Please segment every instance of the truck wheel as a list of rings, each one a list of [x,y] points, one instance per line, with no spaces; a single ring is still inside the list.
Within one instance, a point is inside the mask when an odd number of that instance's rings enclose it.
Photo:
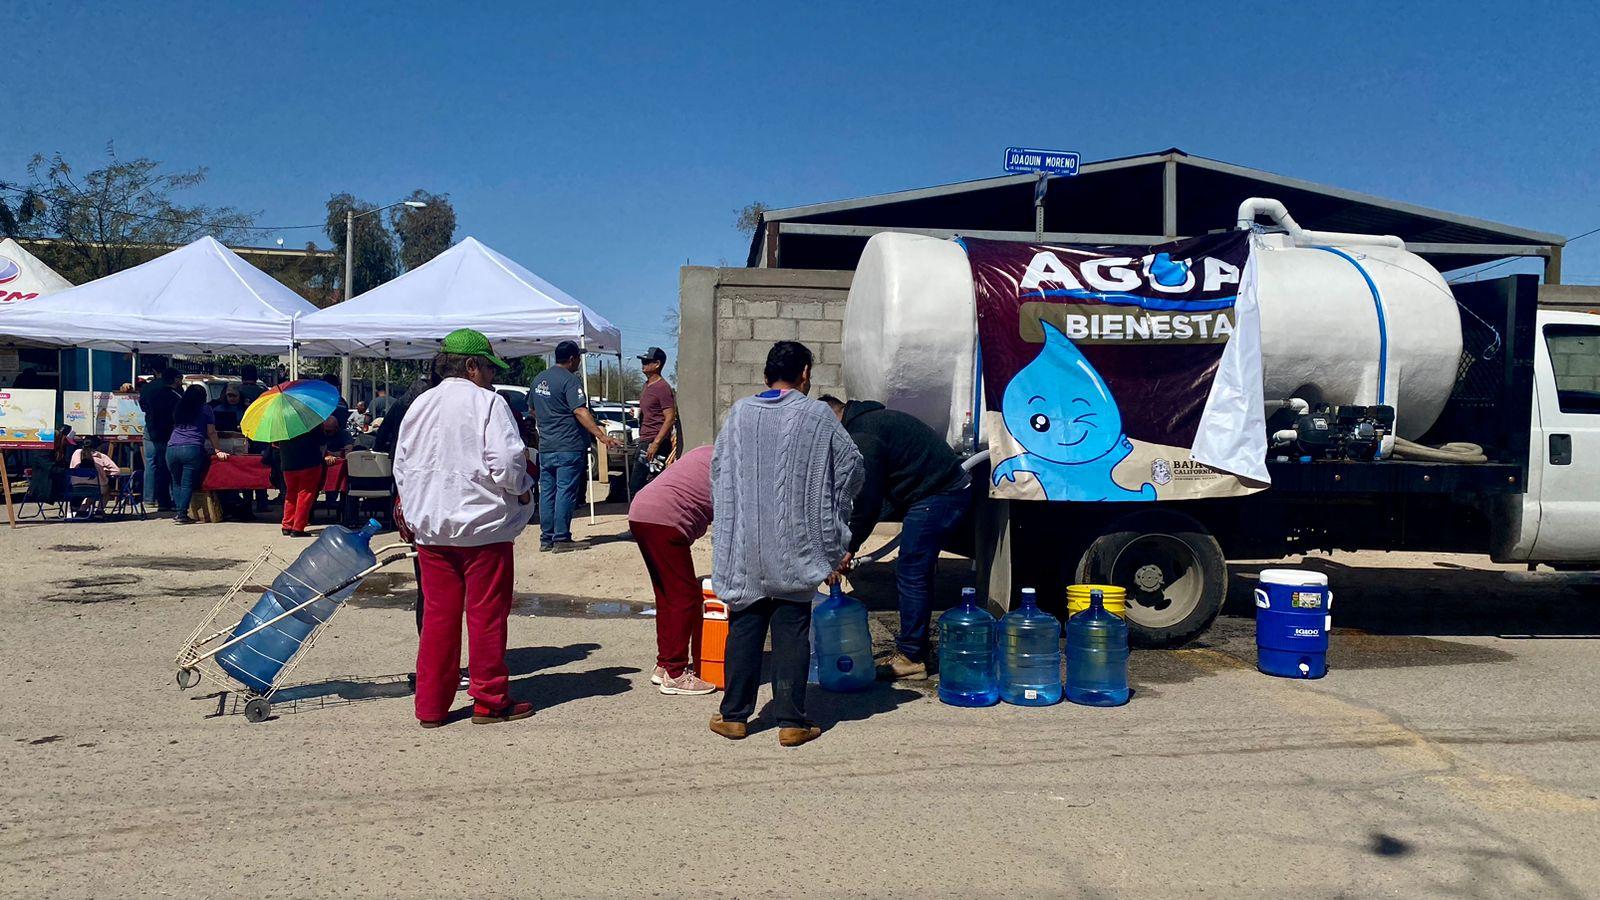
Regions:
[[[1220,545],[1204,526],[1185,514],[1163,511],[1145,511],[1119,519],[1093,541],[1081,557],[1076,572],[1077,582],[1118,585],[1127,589],[1127,616],[1132,646],[1165,648],[1181,646],[1203,633],[1218,615],[1226,594],[1227,567]]]

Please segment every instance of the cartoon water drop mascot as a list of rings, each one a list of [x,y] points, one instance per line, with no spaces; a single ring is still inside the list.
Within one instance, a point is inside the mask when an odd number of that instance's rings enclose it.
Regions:
[[[994,466],[993,481],[997,486],[1003,477],[1015,482],[1019,471],[1034,474],[1048,500],[1099,501],[1155,501],[1156,487],[1148,483],[1133,491],[1114,482],[1111,471],[1134,450],[1124,434],[1120,412],[1105,381],[1076,347],[1056,326],[1040,321],[1046,338],[1038,356],[1014,376],[1003,395],[1003,417],[1008,430],[1025,451]]]

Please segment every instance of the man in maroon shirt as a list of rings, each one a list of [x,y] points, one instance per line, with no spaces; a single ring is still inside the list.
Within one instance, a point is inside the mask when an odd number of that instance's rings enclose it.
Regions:
[[[630,481],[630,495],[635,496],[658,473],[673,449],[672,432],[676,420],[675,395],[671,387],[661,375],[667,358],[661,347],[651,347],[639,357],[646,382],[640,397],[640,454],[634,461]],[[652,462],[656,465],[656,472],[651,471]]]

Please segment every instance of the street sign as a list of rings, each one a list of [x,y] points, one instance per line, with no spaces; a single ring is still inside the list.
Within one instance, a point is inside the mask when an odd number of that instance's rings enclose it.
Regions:
[[[1077,152],[1011,147],[1005,151],[1005,171],[1016,173],[1032,172],[1063,176],[1074,176],[1078,174],[1080,156]]]

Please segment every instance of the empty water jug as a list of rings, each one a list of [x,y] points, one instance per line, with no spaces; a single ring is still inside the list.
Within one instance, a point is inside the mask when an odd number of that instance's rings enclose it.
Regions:
[[[269,691],[285,665],[293,658],[314,628],[329,618],[360,584],[351,580],[377,563],[369,542],[381,525],[371,519],[359,532],[338,525],[325,529],[273,583],[233,631],[233,638],[246,634],[280,616],[284,617],[216,654],[218,666],[258,694]],[[306,603],[319,594],[328,594],[310,604]]]
[[[1014,705],[1045,706],[1059,702],[1062,697],[1061,653],[1060,649],[1062,632],[1059,620],[1038,608],[1036,592],[1031,588],[1023,588],[1019,607],[1002,616],[999,625],[1001,699]]]
[[[975,588],[963,588],[961,605],[946,611],[938,620],[939,650],[939,698],[946,704],[965,707],[982,707],[997,704],[1000,698],[997,652],[998,622],[987,610],[977,604]]]
[[[838,585],[832,587],[830,598],[815,609],[813,620],[819,683],[823,689],[838,692],[861,691],[871,686],[875,679],[871,642],[865,606],[858,600],[843,594]]]
[[[1128,626],[1125,620],[1106,611],[1102,591],[1094,590],[1091,594],[1089,609],[1070,617],[1066,630],[1066,647],[1067,663],[1066,696],[1073,703],[1098,706],[1117,706],[1127,703],[1130,696],[1128,673]]]

